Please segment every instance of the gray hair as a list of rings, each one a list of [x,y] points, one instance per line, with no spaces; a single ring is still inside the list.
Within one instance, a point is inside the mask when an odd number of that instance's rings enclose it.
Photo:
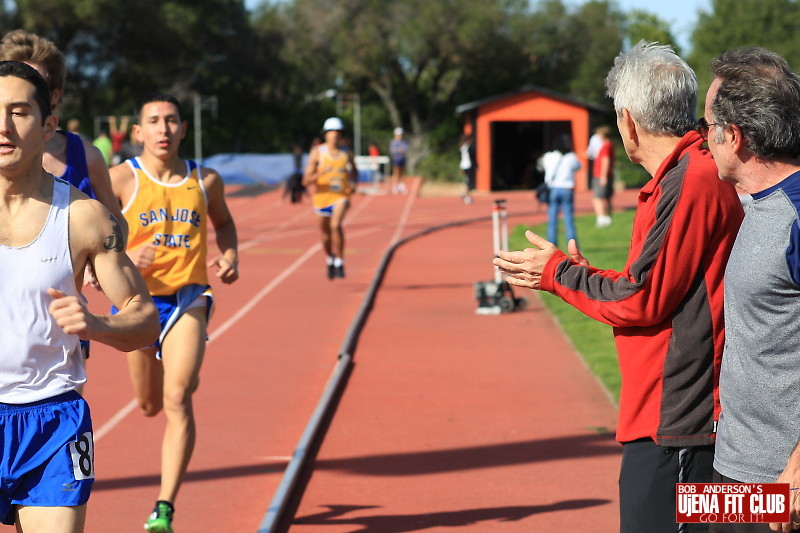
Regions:
[[[632,48],[616,57],[612,68],[606,78],[607,94],[613,99],[615,109],[620,116],[624,107],[645,131],[656,134],[666,134],[682,136],[697,126],[695,116],[697,104],[698,85],[696,75],[686,62],[676,55],[670,46],[641,41]]]
[[[713,61],[711,67],[712,74],[722,82],[711,106],[712,117],[708,117],[709,122],[716,123],[714,141],[718,143],[724,142],[724,126],[735,124],[741,130],[747,149],[757,156],[765,159],[794,158],[800,155],[800,79],[780,55],[760,47],[744,47],[727,51]]]

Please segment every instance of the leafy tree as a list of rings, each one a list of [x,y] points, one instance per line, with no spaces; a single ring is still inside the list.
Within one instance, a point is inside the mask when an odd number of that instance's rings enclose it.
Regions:
[[[625,34],[626,40],[629,45],[633,45],[643,40],[647,42],[658,42],[662,44],[670,45],[676,53],[681,57],[682,51],[671,31],[669,24],[664,21],[657,16],[644,10],[632,10],[626,14],[625,29]]]
[[[183,112],[191,120],[193,95],[217,96],[220,111],[212,129],[208,127],[204,141],[219,146],[246,148],[251,137],[244,132],[259,130],[258,117],[266,117],[261,87],[270,72],[281,70],[275,46],[270,46],[270,35],[254,33],[243,0],[138,0],[134,2],[118,2],[110,0],[16,0],[16,25],[51,39],[66,53],[68,62],[68,85],[63,113],[84,118],[110,114],[130,114],[136,100],[145,94],[157,90],[170,92],[187,105]],[[191,137],[184,146],[192,146]]]
[[[762,46],[782,55],[797,70],[800,66],[800,43],[796,38],[800,25],[800,3],[794,0],[712,0],[711,11],[701,13],[692,37],[693,45],[690,62],[697,73],[701,88],[699,111],[701,112],[705,93],[711,81],[709,67],[711,60],[730,48],[754,45]]]
[[[581,5],[566,4],[565,0],[389,0],[265,0],[250,14],[243,0],[139,0],[130,3],[111,0],[21,0],[0,4],[0,25],[7,30],[18,26],[51,38],[68,56],[67,92],[62,114],[89,120],[96,115],[130,114],[136,98],[155,89],[170,91],[188,105],[184,112],[190,119],[193,95],[216,96],[220,111],[215,119],[203,113],[205,152],[288,150],[295,142],[306,146],[324,118],[340,111],[345,121],[353,121],[353,106],[337,110],[334,100],[323,96],[332,87],[342,94],[359,93],[362,113],[362,141],[388,142],[392,127],[402,125],[408,132],[412,146],[411,165],[432,151],[454,153],[461,119],[453,113],[458,104],[536,84],[602,104],[605,74],[632,28],[612,0],[591,0]],[[646,19],[639,26],[664,30],[658,21]]]
[[[575,66],[575,75],[570,84],[570,93],[598,103],[603,102],[605,91],[604,80],[616,57],[622,48],[623,28],[624,16],[610,2],[603,0],[592,0],[582,5],[574,16],[575,22],[575,35],[582,35],[581,41],[584,48],[580,57]],[[585,52],[591,49],[591,53]]]
[[[519,86],[527,67],[527,58],[513,41],[514,35],[511,23],[515,16],[524,16],[527,3],[517,0],[407,0],[388,2],[381,0],[296,0],[286,26],[291,28],[289,41],[295,61],[302,62],[316,77],[317,83],[310,86],[312,93],[323,91],[339,80],[339,90],[375,96],[386,110],[391,124],[403,126],[408,132],[413,151],[408,166],[429,152],[427,134],[443,121],[454,121],[453,110],[462,95],[486,86],[488,80]]]

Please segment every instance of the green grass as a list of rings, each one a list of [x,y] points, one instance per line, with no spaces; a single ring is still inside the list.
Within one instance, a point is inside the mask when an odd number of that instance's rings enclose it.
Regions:
[[[620,376],[611,327],[588,317],[552,294],[541,291],[539,294],[543,303],[559,324],[578,352],[586,362],[589,368],[605,386],[615,401],[619,402]],[[615,213],[611,227],[596,229],[594,215],[576,217],[576,228],[580,250],[593,266],[620,271],[623,267],[628,254],[634,210]],[[520,250],[531,246],[524,235],[526,229],[530,229],[539,235],[546,236],[546,224],[531,226],[518,225],[513,229],[509,238],[509,245],[512,250]],[[566,239],[563,235],[563,224],[560,224],[559,242],[566,243]]]

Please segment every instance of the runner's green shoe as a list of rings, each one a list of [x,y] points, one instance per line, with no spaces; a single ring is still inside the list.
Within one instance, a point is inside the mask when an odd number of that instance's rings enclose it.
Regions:
[[[157,501],[153,512],[144,527],[145,530],[152,533],[173,533],[173,529],[171,525],[174,508],[169,502],[163,501]]]

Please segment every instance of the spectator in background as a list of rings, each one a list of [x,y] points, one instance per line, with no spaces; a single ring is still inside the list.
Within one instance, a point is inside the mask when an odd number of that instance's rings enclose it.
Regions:
[[[390,143],[389,149],[392,166],[392,174],[390,178],[390,191],[392,194],[405,193],[406,189],[405,185],[402,181],[405,171],[409,146],[407,141],[404,137],[404,130],[400,127],[396,127],[393,132],[394,137]]]
[[[627,261],[621,272],[592,267],[575,246],[569,246],[569,256],[531,231],[526,234],[533,247],[517,252],[501,252],[493,263],[507,273],[510,285],[550,291],[589,316],[613,326],[622,380],[616,439],[624,445],[619,479],[621,533],[708,532],[708,524],[675,524],[676,482],[707,483],[712,479],[716,421],[719,414],[718,378],[725,339],[723,304],[723,275],[744,213],[733,186],[719,179],[717,168],[696,127],[697,81],[693,70],[667,46],[641,42],[616,58],[606,82],[617,116],[617,123],[628,158],[642,165],[653,177],[640,192]]]
[[[101,130],[98,136],[92,143],[100,152],[107,166],[111,165],[111,161],[113,153],[112,146],[112,142],[108,135],[106,131],[101,129]]]
[[[475,175],[476,171],[474,142],[472,134],[467,134],[462,137],[462,142],[459,148],[460,154],[460,168],[463,174],[464,182],[464,191],[462,195],[463,202],[468,205],[472,203],[472,199],[470,192],[475,186]]]
[[[592,190],[592,183],[594,162],[603,143],[603,139],[598,132],[599,128],[595,128],[593,135],[590,137],[586,152],[588,162],[587,183],[587,190]]]
[[[302,147],[296,144],[293,149],[293,156],[294,168],[292,173],[286,180],[282,201],[288,195],[292,204],[302,202],[302,196],[306,193],[306,189],[303,183],[303,167],[302,162],[303,156]]]
[[[128,135],[128,129],[129,119],[127,116],[123,116],[119,125],[117,123],[117,116],[109,116],[110,137],[112,145],[112,164],[116,165],[123,161],[122,157],[120,153],[122,151],[123,145]]]
[[[541,161],[544,174],[544,180],[549,189],[548,226],[548,241],[557,246],[559,212],[563,215],[564,224],[568,241],[575,240],[577,246],[577,238],[574,221],[574,199],[575,173],[582,167],[576,155],[572,150],[572,141],[568,135],[559,135],[554,141],[552,150],[543,154]]]
[[[611,216],[612,210],[611,200],[614,190],[614,148],[610,138],[610,128],[602,126],[595,130],[601,141],[593,164],[592,171],[593,176],[592,180],[593,202],[596,218],[596,227],[601,228],[609,226],[612,222]]]

